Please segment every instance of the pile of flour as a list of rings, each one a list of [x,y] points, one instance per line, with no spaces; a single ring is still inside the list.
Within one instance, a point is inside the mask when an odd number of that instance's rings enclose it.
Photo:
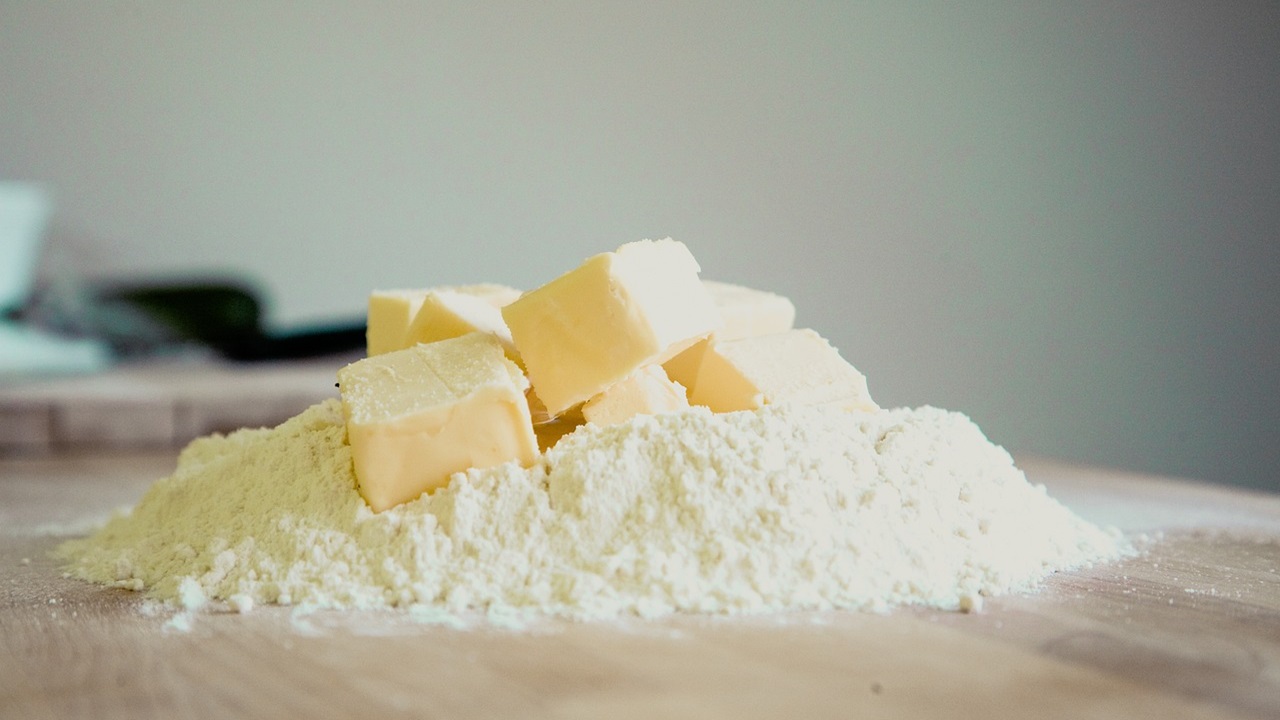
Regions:
[[[966,416],[928,407],[863,413],[783,406],[718,415],[701,408],[604,427],[586,425],[565,438],[530,469],[509,465],[457,474],[445,489],[376,515],[357,495],[340,403],[320,403],[278,427],[198,439],[182,452],[175,473],[155,484],[131,513],[115,517],[96,534],[58,548],[73,576],[140,591],[187,608],[218,598],[243,611],[263,602],[333,608],[405,607],[445,612],[520,612],[594,619],[632,614],[651,618],[678,611],[726,614],[833,608],[880,609],[905,604],[971,609],[985,597],[1029,588],[1050,573],[1117,556],[1118,535],[1089,525],[1028,482],[1005,451],[989,442]]]

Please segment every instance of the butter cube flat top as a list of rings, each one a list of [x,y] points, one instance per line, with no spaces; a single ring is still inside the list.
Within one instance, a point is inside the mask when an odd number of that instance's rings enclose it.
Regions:
[[[452,473],[515,461],[527,466],[536,461],[539,451],[524,393],[528,383],[518,368],[504,356],[502,345],[492,336],[476,333],[387,353],[352,363],[337,373],[359,492],[374,511],[382,511],[446,484]]]
[[[642,366],[665,361],[719,327],[720,319],[709,293],[698,278],[699,266],[684,244],[669,239],[628,243],[614,251],[590,257],[579,267],[524,295],[501,310],[534,389],[553,416],[593,397]]]
[[[838,351],[812,329],[794,329],[781,333],[730,340],[713,340],[707,347],[690,400],[692,404],[707,406],[716,412],[756,409],[765,405],[787,403],[817,405],[832,404],[847,410],[875,411],[879,409],[869,395],[865,377],[839,355]]]
[[[478,284],[445,286],[435,288],[415,289],[377,290],[370,294],[368,306],[366,338],[367,342],[367,355],[371,356],[408,347],[418,341],[409,339],[409,331],[424,301],[433,292],[448,292],[476,298],[494,308],[499,308],[521,296],[519,290],[501,284],[482,283]]]
[[[621,423],[641,414],[652,415],[678,411],[689,407],[684,387],[670,380],[660,365],[649,365],[641,368],[586,402],[581,409],[586,421],[599,425],[607,425]]]

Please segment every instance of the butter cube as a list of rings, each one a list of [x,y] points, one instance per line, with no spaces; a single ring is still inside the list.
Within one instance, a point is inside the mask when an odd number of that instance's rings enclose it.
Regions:
[[[724,325],[714,334],[717,339],[730,340],[779,333],[792,329],[797,311],[791,300],[779,294],[723,282],[704,280],[704,284],[710,293]]]
[[[499,340],[507,357],[519,364],[520,360],[499,307],[485,298],[448,289],[428,291],[421,301],[416,314],[409,326],[405,335],[406,346],[419,343],[429,343],[462,336],[474,332],[490,334]]]
[[[501,309],[534,388],[551,415],[557,415],[593,397],[644,365],[663,362],[717,329],[720,321],[709,293],[698,278],[699,266],[684,244],[668,239],[655,241],[647,240],[625,244],[615,251],[593,256],[576,268]]]
[[[451,286],[445,286],[439,289],[457,292],[476,297],[484,300],[495,307],[500,308],[519,298],[522,293],[520,290],[504,285],[493,283],[480,283],[474,284]]]
[[[359,492],[374,511],[382,511],[446,484],[451,474],[471,468],[485,468],[512,461],[528,466],[535,462],[539,453],[524,392],[528,383],[518,368],[504,356],[502,345],[491,335],[476,333],[362,359],[339,370],[338,380]]]
[[[372,356],[404,348],[408,346],[405,340],[406,333],[425,296],[426,290],[382,290],[374,292],[369,296],[366,335],[367,355]]]
[[[835,405],[847,410],[875,411],[879,409],[869,396],[865,377],[839,355],[838,351],[812,329],[794,329],[782,333],[731,340],[714,340],[707,347],[690,400],[692,404],[707,406],[716,412],[756,409],[771,404]]]
[[[608,425],[624,422],[639,414],[653,415],[687,409],[689,405],[684,387],[671,381],[660,365],[649,365],[641,368],[586,402],[581,408],[585,421],[600,425]]]
[[[371,356],[408,347],[415,343],[408,338],[409,329],[427,296],[432,292],[443,291],[452,292],[477,298],[497,309],[521,296],[520,291],[503,285],[483,283],[468,285],[444,286],[437,288],[419,289],[383,290],[371,292],[368,308],[366,338],[367,342],[367,355]]]
[[[709,342],[713,339],[728,340],[785,332],[793,327],[796,312],[794,304],[784,296],[739,285],[709,280],[702,281],[710,293],[722,322],[722,327],[709,338],[695,344],[664,363],[663,367],[671,379],[682,384],[691,392],[696,383],[698,371]]]

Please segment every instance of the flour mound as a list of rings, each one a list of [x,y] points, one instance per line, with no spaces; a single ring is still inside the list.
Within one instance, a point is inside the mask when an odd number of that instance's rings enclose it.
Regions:
[[[130,514],[115,517],[97,533],[58,548],[74,576],[148,593],[183,607],[194,597],[237,601],[238,606],[272,603],[338,608],[412,607],[424,611],[522,611],[572,617],[657,616],[680,611],[723,614],[835,608],[880,609],[907,603],[954,608],[980,605],[980,597],[1029,589],[1050,573],[1118,556],[1118,537],[1080,519],[1027,481],[1004,450],[990,443],[966,416],[929,407],[864,413],[781,407],[716,415],[702,408],[605,427],[582,426],[527,470],[513,464],[456,474],[443,490],[375,515],[357,494],[340,404],[332,399],[274,428],[199,439],[184,450],[173,475],[156,483]]]

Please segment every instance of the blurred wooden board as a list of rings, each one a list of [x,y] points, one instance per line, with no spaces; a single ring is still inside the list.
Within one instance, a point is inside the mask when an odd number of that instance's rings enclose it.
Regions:
[[[336,396],[335,371],[358,357],[336,356],[303,361],[248,363],[234,363],[205,358],[162,360],[120,365],[105,372],[86,375],[30,379],[0,383],[0,455],[44,455],[89,448],[101,450],[178,447],[199,436],[244,427],[273,426],[320,400]]]
[[[148,614],[140,596],[65,579],[45,554],[60,538],[97,522],[119,504],[132,502],[174,463],[172,452],[0,461],[0,717],[449,717],[646,718],[1045,717],[1280,718],[1280,498],[1192,483],[1042,462],[1022,463],[1029,476],[1086,517],[1158,538],[1145,556],[1054,577],[1036,594],[990,599],[977,615],[907,609],[884,614],[812,613],[762,618],[716,619],[694,617],[583,624],[546,620],[521,631],[421,624],[405,613],[296,613],[287,608],[260,608],[249,614],[199,614],[188,633],[172,627],[170,613]]]

